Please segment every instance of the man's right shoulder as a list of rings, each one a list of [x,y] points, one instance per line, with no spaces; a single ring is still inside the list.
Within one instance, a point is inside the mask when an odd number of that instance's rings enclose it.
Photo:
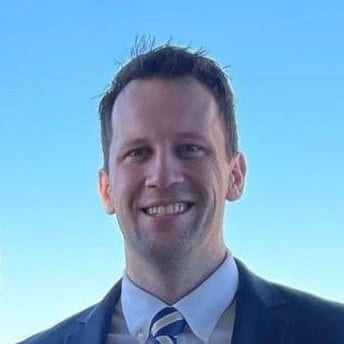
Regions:
[[[80,321],[86,317],[92,312],[96,305],[94,305],[64,320],[51,328],[44,331],[36,334],[16,344],[60,344],[65,343],[66,338],[70,335],[78,330],[80,326]]]
[[[112,313],[114,305],[118,302],[121,292],[121,281],[120,279],[100,302],[78,313],[59,323],[53,327],[16,344],[80,344],[91,344],[100,342],[106,328],[108,319]]]

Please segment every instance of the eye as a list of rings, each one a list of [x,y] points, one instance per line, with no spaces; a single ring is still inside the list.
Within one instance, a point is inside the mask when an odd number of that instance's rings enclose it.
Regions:
[[[182,156],[187,157],[194,157],[198,156],[202,153],[202,149],[200,146],[193,144],[181,144],[177,149],[177,153]]]
[[[133,149],[126,154],[125,159],[130,161],[133,162],[143,161],[145,159],[150,155],[151,155],[151,149],[148,147],[140,147]]]

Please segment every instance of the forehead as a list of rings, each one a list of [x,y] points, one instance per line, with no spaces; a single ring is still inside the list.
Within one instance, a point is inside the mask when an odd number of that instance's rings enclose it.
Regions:
[[[125,139],[135,138],[139,135],[148,136],[161,135],[168,137],[179,134],[183,132],[193,132],[200,135],[207,135],[209,130],[211,131],[214,126],[221,127],[217,104],[213,96],[208,88],[192,77],[184,77],[175,79],[163,79],[133,80],[124,88],[117,98],[114,105],[112,116],[113,138],[121,141]]]

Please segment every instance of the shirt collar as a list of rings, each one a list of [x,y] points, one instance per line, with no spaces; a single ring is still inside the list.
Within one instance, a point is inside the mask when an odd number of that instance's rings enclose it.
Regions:
[[[234,297],[238,287],[238,272],[236,264],[230,252],[228,252],[226,259],[214,273],[194,290],[173,305],[184,317],[193,333],[202,340],[206,342],[209,338],[222,314],[230,304]],[[123,278],[122,285],[121,301],[123,313],[129,331],[131,335],[136,337],[139,332],[143,334],[146,339],[149,334],[149,329],[151,321],[155,314],[168,305],[156,297],[143,290],[133,283],[125,273]]]

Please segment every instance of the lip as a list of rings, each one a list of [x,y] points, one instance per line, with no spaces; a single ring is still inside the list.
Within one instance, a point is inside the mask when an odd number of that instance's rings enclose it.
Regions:
[[[167,221],[186,214],[193,208],[194,202],[178,201],[174,202],[167,202],[161,203],[163,202],[159,202],[149,203],[153,205],[150,205],[146,207],[140,208],[142,214],[147,217],[153,219],[157,221]],[[163,216],[159,216],[151,214],[147,212],[147,208],[154,207],[165,206],[170,204],[174,204],[175,203],[186,203],[186,208],[183,212],[168,214],[164,214]]]
[[[188,200],[160,200],[162,201],[157,201],[151,202],[139,207],[141,211],[151,207],[166,206],[177,203],[186,203],[188,207],[190,207],[196,203]]]

